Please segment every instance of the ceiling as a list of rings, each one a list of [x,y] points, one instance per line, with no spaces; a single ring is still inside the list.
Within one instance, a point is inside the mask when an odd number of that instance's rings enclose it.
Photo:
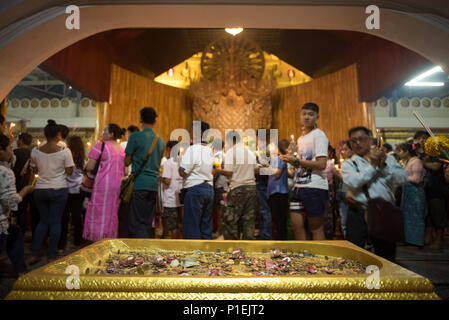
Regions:
[[[341,58],[342,54],[352,51],[365,42],[376,37],[363,33],[347,31],[295,30],[251,29],[245,29],[238,37],[244,37],[254,41],[266,52],[276,56],[312,77],[319,76],[334,71],[340,67],[337,60]],[[145,67],[155,75],[159,75],[198,52],[202,52],[210,42],[225,37],[233,37],[221,29],[122,29],[105,32],[101,34],[111,47],[118,60],[127,61],[132,60],[134,64],[138,64]],[[335,70],[328,67],[335,64]]]

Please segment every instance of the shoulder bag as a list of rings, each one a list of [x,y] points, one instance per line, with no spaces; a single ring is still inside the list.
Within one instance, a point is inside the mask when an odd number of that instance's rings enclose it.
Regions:
[[[101,157],[105,146],[105,142],[102,143],[101,151],[100,155],[93,169],[89,174],[86,169],[85,171],[84,169],[84,174],[82,183],[80,187],[80,193],[85,197],[90,198],[92,194],[93,187],[96,175],[99,169]]]
[[[135,181],[142,171],[144,167],[150,158],[156,146],[158,139],[159,141],[159,136],[155,135],[155,136],[144,160],[142,164],[135,174],[130,174],[127,178],[122,181],[120,188],[120,199],[124,202],[128,203],[130,202],[132,193],[134,186]]]

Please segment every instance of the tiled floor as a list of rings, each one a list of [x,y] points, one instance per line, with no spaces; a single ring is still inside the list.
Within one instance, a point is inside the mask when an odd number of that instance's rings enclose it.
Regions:
[[[426,249],[419,250],[415,249],[410,249],[406,247],[398,247],[397,254],[397,263],[406,268],[431,280],[436,289],[436,293],[444,300],[449,300],[449,239],[445,239],[444,249],[438,251]]]
[[[402,266],[410,270],[430,279],[435,286],[437,294],[443,299],[449,300],[449,239],[446,239],[444,249],[439,251],[425,249],[421,250],[411,249],[402,246],[398,246],[397,253],[397,263]],[[0,299],[4,299],[12,289],[13,285],[16,280],[12,266],[6,254],[5,249],[0,256]],[[42,258],[40,262],[30,268],[32,270],[47,264],[46,258]],[[30,239],[28,234],[25,244],[25,253],[27,257],[30,249]],[[67,249],[66,254],[74,253],[75,249]]]

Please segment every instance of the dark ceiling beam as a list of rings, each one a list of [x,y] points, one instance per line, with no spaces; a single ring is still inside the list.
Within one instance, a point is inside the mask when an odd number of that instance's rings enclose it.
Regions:
[[[63,82],[72,86],[78,91],[88,97],[98,101],[109,101],[109,96],[112,58],[111,60],[111,49],[108,43],[102,40],[102,37],[93,36],[76,43],[62,50],[43,62],[40,66],[42,69]]]

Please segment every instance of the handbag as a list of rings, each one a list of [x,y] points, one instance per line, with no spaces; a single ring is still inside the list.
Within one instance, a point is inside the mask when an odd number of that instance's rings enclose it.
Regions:
[[[394,204],[381,198],[376,198],[372,199],[369,195],[368,190],[368,186],[364,184],[363,190],[368,200],[366,219],[368,231],[368,235],[373,238],[383,240],[392,243],[405,242],[405,235],[403,221],[403,214],[401,209]],[[356,163],[352,161],[356,168],[357,172],[360,172]]]
[[[179,200],[180,204],[184,204],[185,195],[186,195],[188,189],[186,188],[182,188],[181,190],[180,188],[179,196]]]
[[[144,167],[150,158],[156,146],[158,139],[159,141],[159,136],[156,135],[153,140],[147,153],[146,157],[137,172],[134,174],[131,173],[127,178],[122,181],[120,188],[120,196],[119,196],[122,201],[128,203],[130,202],[134,186],[135,181],[142,171]]]
[[[93,169],[89,174],[86,169],[85,171],[84,169],[84,174],[82,182],[80,188],[80,194],[81,194],[85,197],[90,198],[90,197],[92,193],[94,183],[96,175],[99,169],[100,162],[105,145],[104,141],[102,144],[101,151],[100,155]]]

